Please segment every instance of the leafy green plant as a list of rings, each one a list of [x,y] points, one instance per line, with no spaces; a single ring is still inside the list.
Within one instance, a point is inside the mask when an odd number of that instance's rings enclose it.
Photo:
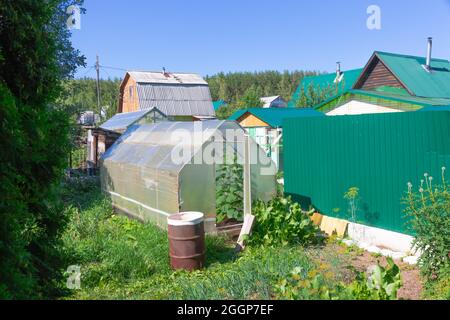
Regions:
[[[237,157],[235,156],[231,164],[226,163],[218,167],[216,181],[216,206],[217,222],[221,222],[227,219],[234,219],[240,221],[243,219],[243,166],[237,163]]]
[[[310,218],[312,213],[304,212],[298,203],[293,202],[290,197],[286,198],[278,196],[266,203],[262,201],[257,201],[254,207],[253,213],[256,217],[255,225],[251,235],[246,240],[247,244],[252,245],[274,246],[279,245],[298,244],[307,245],[320,242],[322,238],[318,237],[319,229],[314,224]]]
[[[301,268],[295,268],[289,277],[281,280],[276,287],[277,298],[294,300],[301,299],[340,300],[350,299],[353,300],[393,300],[397,299],[397,291],[402,285],[399,267],[388,257],[388,266],[385,268],[379,265],[374,266],[372,272],[368,275],[363,272],[357,274],[356,278],[349,286],[341,282],[335,282],[314,270],[307,273]]]
[[[289,278],[285,278],[279,281],[279,283],[275,286],[276,296],[278,299],[299,300],[336,300],[349,299],[350,296],[348,291],[343,284],[333,285],[321,274],[314,272],[305,273],[302,267],[295,267]]]
[[[422,273],[427,281],[432,281],[439,280],[442,271],[450,269],[450,195],[445,178],[445,167],[442,167],[442,184],[433,185],[433,178],[425,173],[420,185],[418,192],[413,191],[412,183],[408,183],[408,192],[405,200],[406,204],[405,214],[410,218],[409,222],[409,226],[415,234],[414,246],[418,248],[420,252],[419,264],[421,268]]]
[[[439,271],[439,278],[434,281],[429,281],[424,284],[425,289],[423,293],[423,298],[427,299],[436,300],[450,300],[450,267]]]
[[[350,286],[351,294],[355,300],[395,300],[397,297],[397,291],[402,285],[400,270],[391,258],[387,258],[388,265],[385,268],[378,264],[374,266],[370,274],[362,273],[358,274],[356,279]]]
[[[348,202],[349,206],[348,210],[350,217],[351,221],[356,222],[357,218],[358,205],[359,197],[359,188],[355,187],[350,187],[346,193],[345,192],[344,197]]]

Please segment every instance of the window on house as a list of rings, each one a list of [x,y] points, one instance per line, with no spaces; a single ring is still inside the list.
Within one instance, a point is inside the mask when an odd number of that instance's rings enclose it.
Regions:
[[[129,95],[131,101],[133,98],[133,86],[130,86],[129,89]]]

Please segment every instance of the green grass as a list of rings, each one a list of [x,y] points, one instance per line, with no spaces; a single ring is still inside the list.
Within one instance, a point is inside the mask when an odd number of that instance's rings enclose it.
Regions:
[[[67,206],[70,222],[63,238],[68,257],[68,265],[81,265],[81,289],[73,291],[67,298],[72,299],[268,299],[273,298],[275,285],[282,279],[288,277],[294,268],[301,267],[305,277],[312,270],[321,266],[311,254],[311,248],[305,250],[301,246],[276,248],[247,248],[244,253],[236,255],[234,251],[234,244],[225,238],[208,236],[206,240],[207,254],[206,269],[194,272],[174,271],[169,266],[167,233],[151,224],[143,224],[122,216],[114,215],[109,200],[102,195],[96,182],[90,179],[81,179],[63,186],[63,199]]]

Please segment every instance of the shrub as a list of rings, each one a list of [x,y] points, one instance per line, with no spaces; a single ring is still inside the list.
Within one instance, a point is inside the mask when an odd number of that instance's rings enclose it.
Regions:
[[[63,288],[59,287],[64,261],[61,248],[61,233],[67,222],[55,192],[67,162],[69,122],[68,115],[53,104],[60,92],[60,80],[73,74],[78,66],[83,64],[83,59],[70,43],[70,33],[65,23],[67,18],[65,8],[72,3],[82,4],[82,0],[70,1],[65,0],[43,1],[14,0],[16,1],[2,1],[0,5],[0,138],[0,298],[23,299],[49,298],[59,296]]]
[[[231,164],[226,163],[218,167],[216,182],[216,203],[217,223],[228,219],[234,219],[240,221],[243,219],[243,166],[237,163],[237,157],[235,156]]]
[[[255,218],[255,224],[251,236],[246,239],[247,244],[252,245],[274,246],[278,245],[299,244],[306,245],[320,242],[321,237],[318,237],[319,229],[315,226],[310,218],[310,214],[303,211],[298,203],[292,202],[291,198],[276,197],[267,203],[261,201],[257,201],[253,211]]]
[[[450,300],[450,268],[440,270],[439,279],[425,283],[425,289],[423,295],[424,299],[439,300]]]
[[[442,184],[437,185],[433,185],[433,178],[425,173],[423,181],[422,179],[418,192],[414,192],[412,188],[412,184],[408,182],[408,192],[406,200],[407,205],[405,210],[406,214],[410,219],[409,226],[415,234],[415,238],[413,243],[420,251],[419,265],[424,276],[427,281],[431,281],[438,280],[443,270],[448,270],[450,266],[450,195],[447,184],[445,180],[445,166],[442,169]]]

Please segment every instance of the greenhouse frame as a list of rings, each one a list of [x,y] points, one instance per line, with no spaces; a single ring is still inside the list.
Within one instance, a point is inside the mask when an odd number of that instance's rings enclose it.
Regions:
[[[136,124],[130,127],[102,157],[100,167],[102,190],[109,195],[116,210],[142,221],[150,221],[164,228],[167,226],[167,216],[172,213],[192,211],[198,211],[205,214],[205,230],[210,233],[216,231],[216,171],[226,158],[228,163],[236,155],[238,163],[243,164],[245,130],[237,123],[233,121],[209,120],[194,122],[163,122],[152,124]],[[252,200],[260,199],[267,201],[276,194],[276,165],[253,140],[249,138],[250,151],[251,192]]]

